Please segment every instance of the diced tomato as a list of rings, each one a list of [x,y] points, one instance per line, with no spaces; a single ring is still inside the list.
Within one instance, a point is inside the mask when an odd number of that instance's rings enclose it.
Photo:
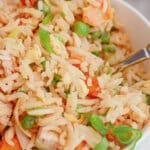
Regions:
[[[14,146],[9,145],[5,140],[4,138],[2,139],[1,144],[0,150],[22,150],[16,137],[14,137],[12,141],[14,142]]]
[[[22,4],[25,5],[26,5],[26,0],[21,0]]]
[[[101,91],[101,89],[98,83],[98,81],[96,77],[93,77],[92,80],[92,86],[88,86],[89,91],[88,96],[91,98],[96,98]]]

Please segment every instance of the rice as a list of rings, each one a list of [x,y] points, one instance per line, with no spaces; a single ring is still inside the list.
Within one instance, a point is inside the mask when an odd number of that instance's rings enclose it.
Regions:
[[[14,139],[17,139],[22,150],[31,150],[34,148],[49,150],[76,150],[80,149],[87,150],[94,149],[96,146],[104,137],[92,124],[88,124],[90,116],[96,115],[100,117],[105,127],[110,123],[115,127],[123,125],[127,125],[138,130],[143,128],[147,123],[150,117],[146,97],[150,95],[150,79],[141,78],[138,67],[113,74],[116,69],[111,66],[117,63],[129,56],[132,53],[128,36],[123,27],[115,16],[115,12],[109,0],[101,2],[97,0],[74,0],[70,1],[60,0],[50,1],[46,0],[38,2],[38,9],[31,0],[25,0],[23,5],[20,0],[1,0],[0,3],[0,94],[0,134],[3,140],[10,145],[15,145]],[[81,36],[74,30],[74,23],[82,20],[83,23],[87,23],[90,30],[87,36]],[[107,133],[106,136],[109,150],[118,150],[123,148],[117,139],[109,139],[112,133]],[[30,117],[35,125],[26,129],[23,120],[26,117]],[[105,52],[104,50],[107,45],[113,45],[116,47],[114,52]],[[46,15],[53,15],[51,19],[48,23],[42,23],[45,19]],[[109,42],[102,40],[102,34],[109,34]],[[44,30],[47,33],[41,38],[39,35],[39,28]],[[52,9],[48,12],[43,12],[43,5]],[[92,37],[95,31],[100,33],[99,37]],[[99,13],[92,16],[88,10]],[[102,17],[97,22],[97,17]]]

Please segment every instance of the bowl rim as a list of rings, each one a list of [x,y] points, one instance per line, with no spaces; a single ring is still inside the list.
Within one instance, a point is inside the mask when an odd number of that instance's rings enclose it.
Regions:
[[[147,26],[148,25],[150,28],[150,21],[139,11],[133,6],[124,0],[113,0],[119,2],[120,4],[125,6],[138,16],[139,18],[143,20],[144,24],[145,22]]]

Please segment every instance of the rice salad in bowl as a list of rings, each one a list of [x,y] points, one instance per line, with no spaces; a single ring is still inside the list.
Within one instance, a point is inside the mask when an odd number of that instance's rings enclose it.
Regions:
[[[120,150],[127,146],[133,150],[137,142],[142,136],[142,129],[148,123],[150,115],[149,111],[150,99],[150,80],[143,79],[141,75],[141,71],[137,70],[136,66],[121,72],[116,72],[113,66],[126,58],[132,54],[130,43],[125,28],[116,17],[116,11],[110,0],[12,0],[1,0],[0,3],[0,133],[1,137],[0,144],[0,150]]]

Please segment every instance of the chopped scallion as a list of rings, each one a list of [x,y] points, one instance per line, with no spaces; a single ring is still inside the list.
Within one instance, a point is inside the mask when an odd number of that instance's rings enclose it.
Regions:
[[[54,85],[54,86],[61,80],[61,76],[57,74],[55,74],[53,80],[52,81],[52,85]]]
[[[109,145],[109,144],[106,138],[103,138],[94,148],[93,150],[107,150],[107,149]]]
[[[102,120],[99,116],[94,114],[95,115],[88,116],[90,115],[86,116],[86,117],[94,128],[98,131],[103,135],[106,135],[107,131],[107,129],[104,124]]]
[[[48,14],[50,11],[50,6],[49,6],[45,3],[43,3],[43,5],[42,12],[43,10],[44,14]]]
[[[40,41],[41,43],[43,47],[44,47],[47,52],[52,53],[53,52],[50,42],[50,37],[49,32],[41,28],[39,28],[38,35],[39,33]]]
[[[54,16],[52,13],[48,13],[44,19],[43,18],[42,24],[47,25],[51,20],[52,22],[52,20]]]
[[[132,142],[136,140],[137,136],[137,132],[139,135],[139,131],[141,135],[142,134],[140,130],[137,130],[125,125],[121,125],[123,126],[120,126],[114,129],[113,132],[115,135],[118,141],[123,144],[128,145],[132,143]]]

